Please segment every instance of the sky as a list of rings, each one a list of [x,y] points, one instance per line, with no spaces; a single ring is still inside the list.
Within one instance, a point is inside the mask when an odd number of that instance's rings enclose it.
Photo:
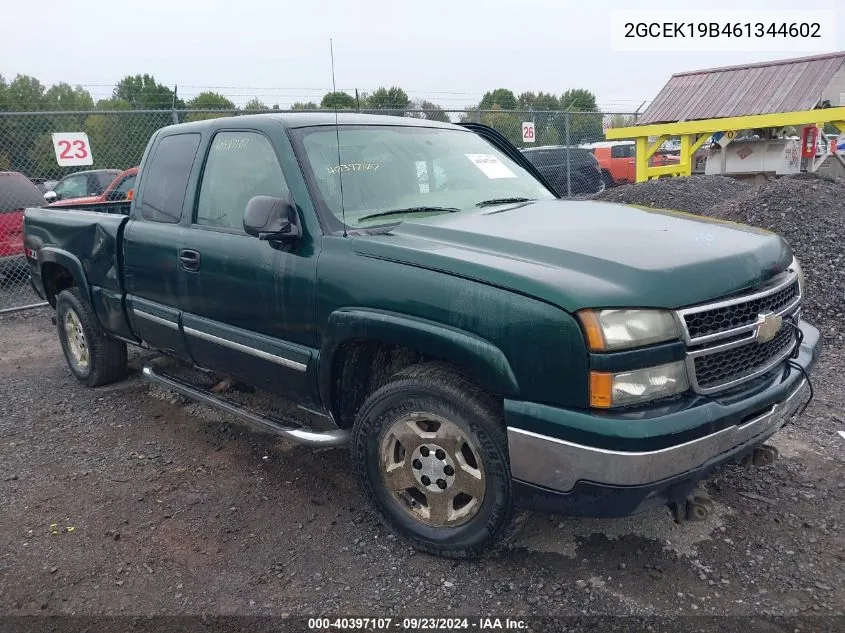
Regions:
[[[596,94],[599,105],[611,111],[633,111],[644,101],[651,100],[674,72],[813,54],[784,44],[784,51],[635,53],[611,51],[611,12],[615,10],[740,9],[764,12],[779,9],[838,9],[836,24],[837,43],[829,51],[845,49],[845,0],[710,0],[699,2],[655,0],[486,0],[482,2],[463,0],[297,0],[123,0],[42,0],[34,16],[32,4],[6,0],[0,40],[0,72],[8,81],[17,74],[33,75],[47,85],[61,81],[85,86],[97,99],[110,96],[112,85],[127,74],[150,73],[161,83],[178,86],[179,96],[187,100],[205,88],[225,94],[239,105],[256,96],[269,105],[319,99],[332,85],[328,39],[334,42],[336,82],[339,89],[372,90],[379,86],[401,85],[412,99],[426,98],[442,106],[458,108],[476,103],[485,91],[504,86],[518,93],[529,90],[560,93],[569,88],[585,88]],[[9,29],[13,23],[28,24],[31,28]]]

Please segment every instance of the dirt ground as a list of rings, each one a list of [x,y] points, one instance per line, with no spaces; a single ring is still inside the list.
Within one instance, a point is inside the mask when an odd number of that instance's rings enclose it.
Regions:
[[[845,614],[845,439],[837,433],[845,429],[842,349],[828,348],[813,378],[817,396],[802,419],[775,437],[783,457],[772,467],[729,466],[706,484],[716,504],[716,513],[706,522],[675,525],[664,508],[623,520],[588,520],[530,514],[514,545],[498,557],[459,563],[416,553],[387,534],[366,506],[352,475],[346,450],[309,450],[226,423],[206,409],[154,391],[138,377],[143,356],[132,355],[132,376],[118,384],[90,391],[78,384],[67,369],[46,309],[0,317],[0,606],[0,614],[147,614],[448,615],[498,612],[511,615],[650,614]]]

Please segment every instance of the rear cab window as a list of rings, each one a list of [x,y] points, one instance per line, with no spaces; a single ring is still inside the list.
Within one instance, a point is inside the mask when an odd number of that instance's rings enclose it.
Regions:
[[[177,224],[181,219],[189,179],[201,140],[201,135],[197,133],[187,133],[167,136],[161,139],[144,169],[143,188],[139,199],[141,216],[148,221]]]

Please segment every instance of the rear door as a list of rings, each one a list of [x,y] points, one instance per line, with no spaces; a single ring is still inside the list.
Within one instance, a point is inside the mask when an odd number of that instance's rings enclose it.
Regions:
[[[189,184],[201,139],[200,133],[180,133],[157,138],[144,165],[140,188],[133,209],[133,219],[128,224],[124,234],[124,275],[127,298],[127,310],[134,332],[149,345],[186,359],[191,359],[180,328],[181,315],[186,301],[184,281],[181,275],[180,256],[185,240],[186,225],[181,222],[184,215]]]

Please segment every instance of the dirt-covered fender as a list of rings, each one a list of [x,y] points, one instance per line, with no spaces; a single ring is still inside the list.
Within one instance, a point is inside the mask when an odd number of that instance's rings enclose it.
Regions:
[[[318,378],[320,397],[324,404],[331,403],[332,376],[335,354],[345,341],[364,340],[404,346],[418,351],[422,354],[444,360],[451,363],[471,376],[488,392],[513,397],[519,393],[519,385],[507,359],[501,350],[486,340],[476,335],[438,323],[404,315],[378,310],[349,308],[336,310],[330,315],[324,333],[318,361]]]

